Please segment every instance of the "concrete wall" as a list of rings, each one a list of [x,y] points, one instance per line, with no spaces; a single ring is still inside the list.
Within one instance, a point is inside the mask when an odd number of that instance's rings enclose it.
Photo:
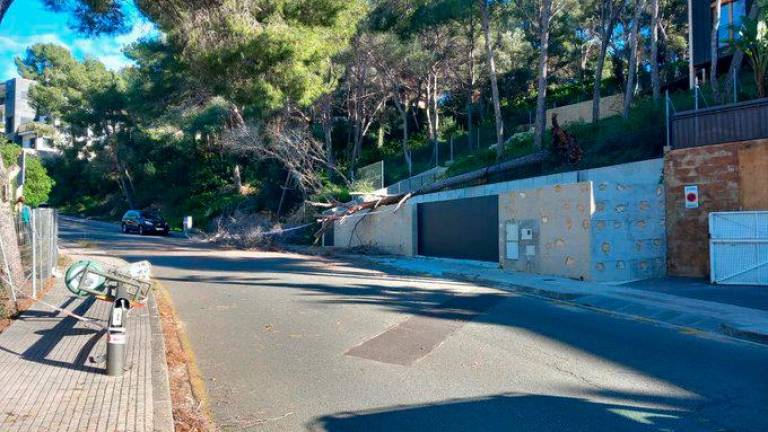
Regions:
[[[371,245],[393,254],[413,255],[417,252],[416,207],[420,203],[493,195],[499,195],[499,241],[500,263],[505,269],[563,276],[580,279],[603,281],[623,281],[664,275],[666,258],[664,189],[662,183],[663,159],[657,159],[602,168],[576,171],[435,193],[414,197],[396,215],[391,213],[392,206],[364,218],[353,237],[352,230],[359,217],[352,217],[334,228],[335,246]],[[519,260],[506,260],[506,221],[533,228],[535,239],[531,242],[519,242]],[[535,246],[535,254],[529,257],[525,254],[527,245]]]
[[[557,275],[586,280],[590,279],[590,249],[591,241],[590,220],[593,206],[591,181],[573,184],[549,186],[518,192],[507,192],[499,195],[499,253],[502,267],[507,270],[541,274]],[[519,231],[528,228],[532,228],[532,240],[525,240]],[[508,248],[516,249],[517,259],[508,259]],[[517,228],[510,238],[507,231],[511,228]]]
[[[666,208],[668,251],[667,272],[672,275],[702,277],[709,274],[708,213],[720,211],[768,210],[768,139],[672,150],[665,154]],[[685,185],[698,185],[700,208],[686,209],[683,191]]]
[[[550,109],[546,111],[547,127],[552,128],[552,114],[557,113],[559,122],[561,126],[576,122],[592,122],[592,100],[582,102],[565,106]],[[610,96],[602,97],[600,103],[600,119],[623,113],[623,93]]]
[[[624,281],[660,277],[666,274],[666,251],[664,189],[663,185],[658,183],[627,183],[605,180],[593,184],[595,207],[592,217],[591,238],[592,281]]]
[[[334,227],[334,245],[338,247],[346,247],[369,246],[391,254],[410,256],[416,255],[416,218],[415,214],[416,208],[415,204],[407,203],[394,213],[395,205],[380,207],[370,214],[354,215],[348,218],[343,223],[335,222]]]

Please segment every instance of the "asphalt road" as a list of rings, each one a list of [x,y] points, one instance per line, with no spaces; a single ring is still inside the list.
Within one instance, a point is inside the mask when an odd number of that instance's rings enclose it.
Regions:
[[[188,334],[206,384],[216,422],[223,431],[444,431],[768,431],[768,347],[694,334],[574,308],[557,303],[464,283],[396,275],[343,262],[282,253],[217,250],[182,238],[143,237],[121,234],[115,224],[61,222],[64,244],[85,240],[130,261],[149,259],[155,276],[168,288]]]

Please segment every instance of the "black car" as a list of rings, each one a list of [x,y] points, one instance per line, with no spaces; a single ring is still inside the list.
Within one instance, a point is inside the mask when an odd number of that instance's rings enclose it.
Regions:
[[[169,225],[161,216],[158,211],[150,211],[128,210],[123,216],[121,222],[121,231],[124,233],[135,232],[141,235],[155,233],[165,235],[169,235]]]

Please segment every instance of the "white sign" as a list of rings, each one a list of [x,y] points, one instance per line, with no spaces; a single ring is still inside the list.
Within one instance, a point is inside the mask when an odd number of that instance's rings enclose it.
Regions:
[[[192,216],[185,216],[183,219],[183,226],[184,230],[189,230],[192,228],[193,224],[192,220]]]
[[[685,185],[684,188],[684,192],[685,208],[690,209],[694,209],[699,207],[699,193],[697,185]]]

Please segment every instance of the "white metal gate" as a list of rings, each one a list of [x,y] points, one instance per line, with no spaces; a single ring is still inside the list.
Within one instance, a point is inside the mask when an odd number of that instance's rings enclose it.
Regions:
[[[714,212],[709,214],[710,252],[710,278],[712,283],[725,284],[768,285],[768,211],[750,211],[748,212]]]

